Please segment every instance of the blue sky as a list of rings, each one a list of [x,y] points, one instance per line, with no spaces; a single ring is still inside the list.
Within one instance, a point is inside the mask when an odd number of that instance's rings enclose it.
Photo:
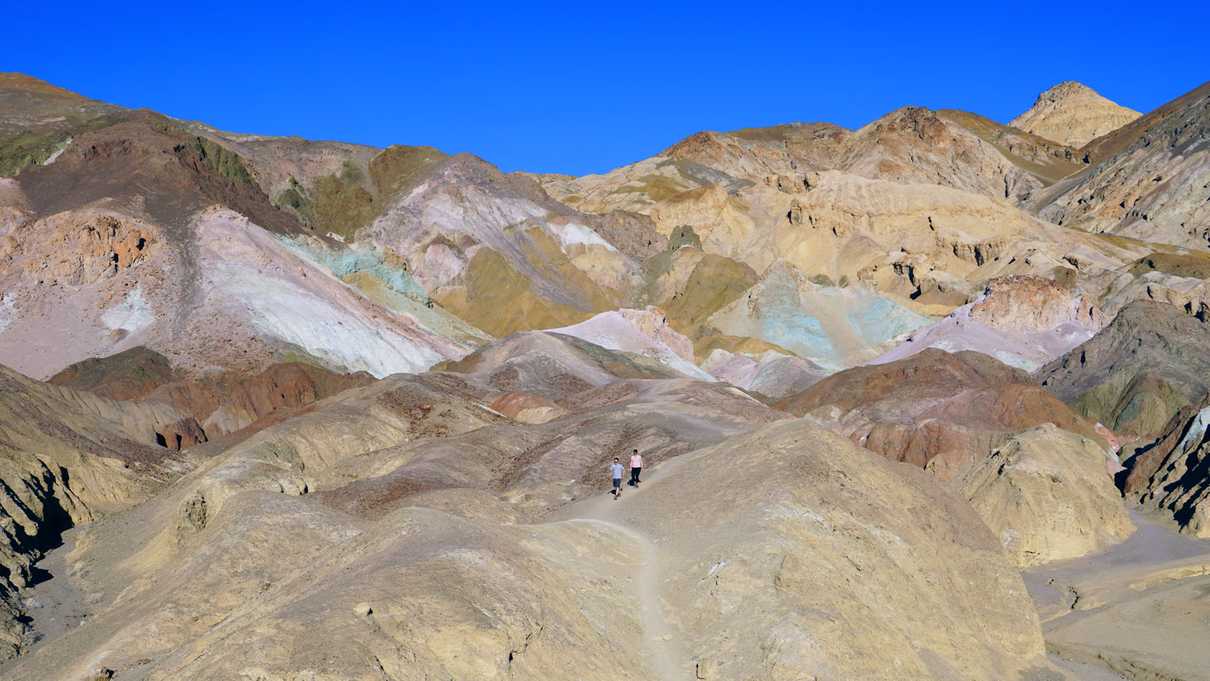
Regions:
[[[1205,31],[1210,22],[1210,2],[1193,3],[916,3],[701,3],[398,3],[383,7],[347,2],[270,4],[13,2],[5,10],[6,30],[0,70],[23,71],[98,99],[203,121],[227,130],[350,141],[382,146],[393,143],[433,145],[450,152],[470,151],[508,170],[581,173],[602,171],[646,157],[701,129],[723,130],[793,121],[829,121],[854,128],[904,104],[968,109],[1005,122],[1030,105],[1038,92],[1063,79],[1080,80],[1122,104],[1146,112],[1210,79]]]

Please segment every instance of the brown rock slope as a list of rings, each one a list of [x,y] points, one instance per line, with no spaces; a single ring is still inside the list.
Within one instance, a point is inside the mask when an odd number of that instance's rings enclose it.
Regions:
[[[0,658],[10,657],[23,646],[24,623],[17,591],[35,580],[34,563],[49,549],[58,545],[60,533],[75,524],[87,522],[138,503],[182,472],[186,466],[169,451],[155,445],[156,440],[182,429],[186,416],[166,404],[135,405],[117,402],[87,393],[41,384],[0,366],[0,524]]]
[[[1148,440],[1157,436],[1176,412],[1182,407],[1200,403],[1210,389],[1210,325],[1197,316],[1170,305],[1139,301],[1126,306],[1103,330],[1059,359],[1042,368],[1036,375],[1045,387],[1081,414],[1128,438]]]
[[[158,388],[173,381],[176,377],[170,361],[160,354],[141,346],[106,357],[91,358],[72,364],[48,379],[49,383],[91,392],[97,395],[117,400],[133,400],[145,397]]]
[[[1048,424],[1015,435],[986,458],[969,468],[956,483],[979,515],[995,533],[1019,566],[1026,567],[1078,557],[1101,550],[1128,537],[1134,529],[1107,465],[1110,461],[1104,448],[1092,440]]]
[[[1031,108],[1011,121],[1009,125],[1044,138],[1075,148],[1081,147],[1094,139],[1112,132],[1140,117],[1140,113],[1121,106],[1105,98],[1087,86],[1073,81],[1064,81],[1040,94]]]
[[[120,108],[91,100],[27,75],[15,73],[0,73],[0,109],[6,112],[0,119],[0,177],[12,177],[28,167],[51,162],[70,144],[74,135],[107,124],[120,112]]]
[[[1074,147],[1064,143],[1054,141],[1009,125],[1003,125],[974,113],[957,110],[938,110],[938,117],[964,128],[992,146],[1015,165],[1033,175],[1046,186],[1081,169],[1085,164]]]
[[[943,479],[950,479],[1007,441],[1012,434],[1046,423],[1104,442],[1090,423],[1074,413],[1024,373],[987,356],[971,352],[950,353],[930,348],[903,360],[877,365],[862,366],[836,373],[803,392],[777,403],[778,407],[799,415],[809,414],[825,419],[850,439],[889,458],[927,468]]]

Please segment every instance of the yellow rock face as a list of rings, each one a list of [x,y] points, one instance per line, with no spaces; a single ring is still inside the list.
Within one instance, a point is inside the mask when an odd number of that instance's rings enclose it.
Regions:
[[[1017,435],[987,458],[975,464],[957,484],[1020,567],[1029,567],[1049,562],[1079,557],[1105,548],[1126,539],[1134,530],[1107,466],[1106,452],[1094,441],[1048,424]]]

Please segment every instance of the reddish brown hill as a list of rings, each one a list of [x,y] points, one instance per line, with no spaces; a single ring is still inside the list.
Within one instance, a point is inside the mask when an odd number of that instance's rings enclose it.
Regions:
[[[947,479],[973,460],[1002,443],[1009,435],[1046,423],[1104,442],[1092,425],[1034,382],[1027,374],[982,354],[971,352],[950,353],[930,348],[911,357],[891,363],[858,367],[834,374],[801,393],[779,402],[777,407],[799,415],[809,414],[837,420],[841,431],[855,441],[890,458],[927,467]]]
[[[366,373],[340,374],[313,365],[298,363],[275,364],[254,375],[230,372],[189,379],[173,369],[165,357],[144,347],[137,347],[106,358],[94,358],[72,365],[50,379],[52,384],[86,390],[111,399],[167,402],[204,425],[205,434],[183,433],[180,445],[175,442],[175,433],[165,436],[165,446],[178,449],[203,442],[206,438],[241,430],[279,413],[302,407],[348,389],[369,384],[375,380]]]

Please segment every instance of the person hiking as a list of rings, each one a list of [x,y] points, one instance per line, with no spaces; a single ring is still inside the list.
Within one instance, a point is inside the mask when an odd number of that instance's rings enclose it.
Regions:
[[[643,464],[642,458],[637,449],[634,449],[629,461],[630,469],[630,478],[629,485],[632,486],[637,487],[640,482],[640,475]]]
[[[624,468],[620,462],[619,458],[615,457],[610,467],[610,471],[612,480],[612,493],[616,500],[620,497]]]

